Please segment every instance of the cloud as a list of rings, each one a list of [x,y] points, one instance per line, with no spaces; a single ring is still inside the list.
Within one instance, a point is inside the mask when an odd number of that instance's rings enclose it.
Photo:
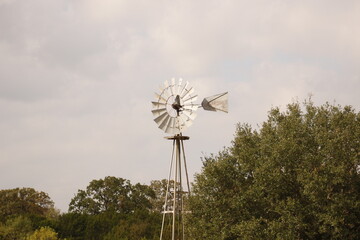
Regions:
[[[182,77],[194,86],[200,98],[229,90],[230,113],[226,114],[200,111],[194,125],[185,132],[192,138],[186,144],[190,175],[201,169],[200,156],[216,152],[230,145],[237,122],[248,122],[255,126],[265,120],[267,112],[273,106],[284,106],[295,99],[304,100],[310,93],[317,104],[335,101],[343,105],[349,104],[359,109],[360,61],[360,31],[358,27],[360,4],[356,1],[240,1],[204,1],[190,2],[178,1],[166,2],[97,0],[83,1],[0,1],[0,132],[0,176],[1,188],[28,186],[48,192],[58,207],[65,211],[72,196],[80,188],[84,189],[91,180],[113,175],[144,183],[167,177],[171,145],[153,121],[150,110],[154,92],[162,82],[173,77]]]

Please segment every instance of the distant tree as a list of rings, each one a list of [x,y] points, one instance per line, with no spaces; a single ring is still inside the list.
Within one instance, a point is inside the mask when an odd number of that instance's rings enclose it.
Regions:
[[[191,204],[192,213],[188,220],[190,239],[222,239],[226,240],[241,239],[351,239],[359,239],[360,233],[360,114],[349,106],[343,107],[327,104],[317,107],[311,102],[304,102],[304,108],[298,103],[289,104],[286,111],[282,112],[277,108],[273,108],[259,130],[255,130],[246,124],[239,124],[232,145],[217,155],[208,157],[203,163],[202,172],[196,176]]]
[[[94,215],[89,215],[87,221],[84,238],[86,240],[94,240],[103,239],[104,236],[123,219],[126,217],[124,216],[120,216],[123,214],[116,214],[109,212],[106,212]]]
[[[61,214],[56,223],[56,227],[55,228],[58,233],[59,233],[59,237],[74,240],[80,240],[85,239],[85,237],[87,233],[88,227],[88,223],[93,215],[90,215],[78,213],[63,213],[65,214]]]
[[[36,215],[45,216],[49,213],[54,211],[54,204],[46,192],[39,192],[32,188],[16,188],[14,189],[0,190],[0,221],[4,222],[6,219],[15,215]]]
[[[128,214],[125,218],[121,219],[117,225],[110,231],[104,236],[103,240],[154,240],[158,240],[160,235],[161,221],[161,215],[158,213],[150,213],[147,211],[135,211],[134,213]]]
[[[150,188],[154,191],[155,195],[155,198],[151,199],[151,203],[154,211],[161,212],[163,211],[163,207],[165,202],[167,188],[168,182],[167,184],[168,180],[167,179],[163,179],[161,180],[152,180],[150,184]],[[172,192],[173,190],[173,180],[171,180],[169,186],[169,192]]]
[[[28,237],[27,236],[26,240],[58,240],[57,233],[52,229],[48,227],[41,227],[41,228],[37,230],[32,234]]]
[[[151,207],[150,199],[154,198],[155,194],[149,186],[140,184],[132,185],[129,180],[108,176],[103,179],[91,181],[85,190],[79,190],[75,197],[71,200],[68,211],[73,212],[91,214],[97,214],[106,212],[119,213],[129,213],[137,209],[150,209]]]
[[[151,213],[152,208],[152,202],[155,197],[155,192],[148,185],[138,184],[131,184],[129,180],[108,176],[103,179],[91,181],[85,190],[80,190],[71,201],[69,207],[69,212],[60,216],[56,227],[60,237],[64,237],[75,240],[94,240],[103,239],[106,235],[108,239],[118,239],[119,234],[123,234],[122,229],[127,229],[127,231],[136,231],[132,233],[126,233],[127,237],[136,236],[148,236],[154,233],[152,226],[157,226],[158,222],[151,222],[149,221],[160,214]],[[132,216],[140,217],[136,221]]]
[[[32,224],[29,218],[22,216],[15,216],[17,217],[8,218],[5,223],[0,223],[0,240],[24,240],[27,235],[33,231],[32,226]]]

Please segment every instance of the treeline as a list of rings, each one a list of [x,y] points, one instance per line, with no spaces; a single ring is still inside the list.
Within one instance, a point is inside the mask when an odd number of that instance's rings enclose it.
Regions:
[[[41,239],[54,240],[58,239],[77,240],[109,240],[118,239],[122,240],[143,239],[158,239],[160,232],[161,217],[160,210],[167,181],[152,181],[150,185],[136,184],[131,184],[129,180],[109,176],[103,179],[91,181],[85,190],[79,190],[70,203],[68,212],[61,214],[54,208],[54,204],[47,193],[37,191],[31,188],[20,188],[4,190],[0,190],[0,240],[29,239]]]
[[[208,157],[204,162],[202,172],[197,175],[193,190],[194,197],[190,205],[192,212],[190,230],[192,240],[233,240],[237,239],[248,240],[262,239],[271,240],[305,240],[309,239],[324,240],[360,240],[360,113],[349,106],[344,107],[325,104],[319,107],[308,101],[303,104],[295,103],[288,105],[286,111],[282,112],[279,108],[272,108],[267,119],[257,130],[246,124],[239,124],[232,145],[217,155]]]
[[[191,197],[186,205],[191,213],[186,215],[186,235],[188,240],[252,240],[256,239],[277,240],[305,240],[310,239],[331,240],[335,239],[358,240],[360,235],[360,113],[349,106],[343,107],[327,104],[317,107],[310,100],[302,106],[298,103],[289,104],[283,113],[277,107],[270,110],[267,120],[257,130],[246,124],[239,124],[232,145],[216,155],[210,156],[204,160],[201,172],[196,175]],[[30,188],[4,190],[0,190],[0,240],[15,239],[39,239],[54,240],[58,239],[79,240],[142,240],[159,239],[161,219],[161,210],[164,200],[166,181],[153,181],[150,185],[132,184],[128,180],[114,177],[107,177],[103,179],[91,181],[85,190],[80,190],[70,202],[68,213],[60,214],[54,209],[54,205],[47,194]],[[166,232],[163,239],[169,239],[169,229],[165,228]]]

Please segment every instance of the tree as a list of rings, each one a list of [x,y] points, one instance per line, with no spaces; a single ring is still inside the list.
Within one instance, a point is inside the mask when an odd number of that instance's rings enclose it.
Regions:
[[[317,107],[310,101],[304,103],[304,108],[298,103],[289,104],[286,111],[282,112],[277,108],[273,108],[259,130],[255,130],[246,124],[239,124],[232,145],[217,155],[209,156],[203,163],[202,172],[196,176],[190,207],[192,212],[189,222],[190,227],[189,234],[193,239],[357,239],[360,235],[360,114],[349,106],[343,107],[327,104]]]
[[[71,200],[68,211],[73,212],[91,214],[97,214],[106,212],[119,213],[129,213],[137,209],[150,209],[151,207],[150,199],[154,198],[155,194],[149,186],[140,184],[132,185],[129,180],[108,176],[103,179],[91,181],[85,190],[79,190],[76,196]]]
[[[45,216],[50,212],[53,212],[54,204],[46,192],[39,192],[32,188],[16,188],[12,189],[0,190],[0,221],[4,222],[8,218],[15,215],[32,215],[30,214]]]
[[[155,195],[155,198],[151,199],[152,209],[154,211],[161,213],[163,210],[164,205],[166,197],[166,194],[168,185],[168,181],[167,179],[164,179],[160,180],[152,180],[150,184],[150,188],[154,191]],[[169,192],[173,192],[174,186],[174,181],[170,180],[168,193]],[[178,183],[176,184],[177,188],[177,191],[180,191],[180,184]],[[170,196],[168,196],[168,199],[170,199]]]
[[[74,240],[78,240],[85,239],[86,234],[87,236],[88,223],[93,215],[82,214],[78,213],[63,213],[65,214],[61,214],[56,223],[57,223],[55,228],[61,238],[66,238]]]
[[[28,240],[58,240],[57,233],[52,229],[48,227],[41,227],[41,228],[37,230],[27,238],[25,239]]]
[[[32,226],[32,224],[29,218],[22,216],[17,216],[12,218],[8,218],[5,223],[0,223],[0,240],[4,240],[25,239],[26,236],[33,231]]]
[[[158,212],[152,213],[147,212],[149,211],[136,211],[133,213],[129,214],[123,219],[109,232],[104,236],[103,240],[112,240],[116,239],[121,240],[152,240],[159,239],[161,226],[161,216]]]
[[[147,237],[153,234],[159,235],[154,230],[154,226],[159,226],[153,221],[156,217],[160,217],[158,213],[152,213],[152,202],[155,197],[155,192],[149,186],[140,184],[131,184],[129,180],[108,176],[103,179],[91,181],[85,190],[79,190],[77,194],[71,201],[69,207],[69,212],[60,216],[57,227],[60,236],[75,240],[80,240],[84,239],[91,240],[104,239],[118,239],[125,236],[131,239],[141,239],[137,237]]]

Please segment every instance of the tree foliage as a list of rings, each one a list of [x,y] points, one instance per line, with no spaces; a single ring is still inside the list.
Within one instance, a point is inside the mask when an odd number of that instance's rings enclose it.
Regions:
[[[154,191],[156,197],[151,199],[152,210],[161,213],[163,210],[167,192],[172,193],[174,190],[174,181],[170,179],[169,185],[167,179],[164,179],[160,180],[152,180],[150,184],[150,188]],[[181,184],[177,183],[176,188],[178,192],[182,190],[180,190],[180,185]],[[170,196],[167,197],[170,199]]]
[[[133,213],[126,216],[126,218],[121,219],[115,227],[103,237],[104,240],[111,240],[115,239],[122,240],[155,240],[159,239],[160,234],[161,222],[161,218],[160,214],[156,213],[151,213],[144,211],[137,211]]]
[[[71,201],[69,207],[69,212],[73,212],[91,214],[97,214],[105,212],[122,213],[129,213],[137,209],[151,209],[151,204],[150,199],[155,198],[155,194],[149,186],[140,184],[139,183],[132,185],[129,180],[108,176],[103,179],[91,181],[85,190],[79,190],[76,196]]]
[[[14,216],[16,217],[9,218],[4,222],[6,223],[0,223],[0,240],[12,240],[16,239],[23,240],[25,239],[27,235],[33,231],[32,224],[32,223],[29,218],[22,216]]]
[[[154,210],[153,204],[156,198],[156,193],[150,186],[141,184],[132,184],[126,179],[109,176],[102,179],[91,181],[85,190],[79,190],[77,194],[71,201],[69,207],[69,212],[60,216],[56,228],[60,237],[75,240],[122,239],[153,239],[153,236],[158,236],[161,220],[160,213]]]
[[[289,104],[285,112],[275,108],[269,112],[268,119],[258,131],[245,124],[239,124],[232,145],[217,155],[208,157],[203,163],[202,172],[196,176],[191,204],[190,235],[192,239],[358,239],[360,232],[360,117],[350,106],[343,107],[327,104],[317,107],[311,102],[304,102],[304,108],[298,103]]]
[[[9,216],[20,215],[37,215],[46,216],[49,212],[53,212],[54,207],[54,203],[50,198],[47,193],[41,191],[39,192],[32,188],[16,188],[12,189],[0,190],[0,221],[5,221]]]
[[[41,227],[41,228],[37,230],[32,234],[28,237],[27,236],[26,240],[58,240],[57,233],[52,229],[48,227]]]
[[[0,240],[62,239],[75,240],[128,239],[141,239],[146,240],[157,239],[159,235],[161,220],[161,215],[155,208],[153,204],[158,197],[152,187],[141,184],[131,184],[129,180],[113,177],[106,177],[103,179],[91,181],[86,190],[79,190],[77,195],[73,198],[70,204],[70,212],[61,214],[53,208],[53,203],[46,193],[36,191],[28,188],[24,189],[12,189],[0,191],[0,200],[2,204],[0,208],[2,215],[0,221]]]

